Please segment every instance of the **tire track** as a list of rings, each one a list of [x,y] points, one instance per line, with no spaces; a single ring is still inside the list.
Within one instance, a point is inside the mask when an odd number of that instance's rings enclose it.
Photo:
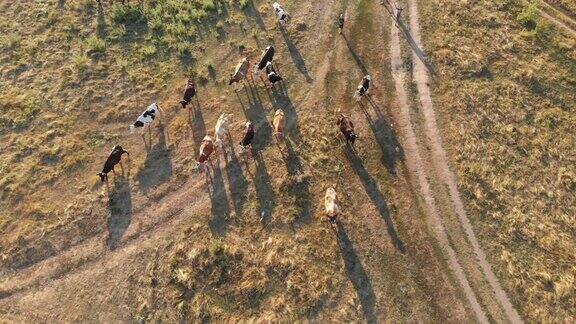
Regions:
[[[442,182],[447,186],[453,206],[452,206],[473,249],[478,263],[490,285],[495,295],[495,297],[503,308],[509,320],[515,323],[521,323],[522,319],[506,294],[487,260],[485,252],[482,249],[474,232],[471,224],[466,214],[457,186],[456,178],[449,166],[447,154],[443,148],[442,139],[437,125],[430,92],[428,72],[424,63],[419,60],[415,52],[413,52],[414,62],[413,76],[417,89],[424,121],[425,131],[432,155],[432,159],[433,165]],[[417,2],[414,0],[408,0],[408,5],[410,21],[410,28],[413,38],[417,44],[421,44],[419,18]]]
[[[398,28],[392,25],[391,32],[391,69],[394,80],[398,103],[400,111],[395,113],[398,115],[397,119],[406,141],[403,146],[407,157],[406,161],[409,171],[416,177],[410,177],[415,186],[420,188],[420,192],[424,200],[425,208],[428,215],[428,220],[436,235],[438,242],[446,254],[449,267],[455,275],[462,288],[467,299],[479,322],[484,323],[488,323],[488,319],[468,281],[465,275],[462,267],[457,260],[456,254],[449,242],[446,230],[439,215],[435,200],[432,195],[426,172],[420,154],[416,139],[416,135],[412,126],[408,101],[405,84],[405,73],[403,69],[403,64],[401,56],[399,32]]]
[[[540,1],[537,9],[541,16],[543,16],[564,29],[573,36],[576,35],[576,21],[549,3],[545,1]]]

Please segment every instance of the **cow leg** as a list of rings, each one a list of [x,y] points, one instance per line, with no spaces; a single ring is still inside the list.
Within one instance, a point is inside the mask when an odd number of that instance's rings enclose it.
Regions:
[[[277,64],[273,63],[273,66],[272,66],[275,72],[280,76],[283,74],[281,73]]]
[[[151,148],[152,145],[152,138],[151,127],[150,125],[152,124],[148,124],[148,128],[147,126],[148,130],[149,138],[149,144]]]
[[[267,85],[264,79],[260,73],[259,76],[259,77],[262,82],[263,83],[265,88],[267,89]]]

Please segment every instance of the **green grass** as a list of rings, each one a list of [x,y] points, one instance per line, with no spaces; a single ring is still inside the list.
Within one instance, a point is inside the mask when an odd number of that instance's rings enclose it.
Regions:
[[[104,40],[95,36],[90,36],[92,37],[87,38],[85,42],[85,43],[87,47],[87,53],[90,54],[103,54],[106,50],[106,44]]]

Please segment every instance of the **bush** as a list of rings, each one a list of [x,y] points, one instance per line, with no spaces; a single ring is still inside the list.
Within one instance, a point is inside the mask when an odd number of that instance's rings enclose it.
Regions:
[[[150,57],[156,54],[157,50],[157,48],[153,45],[146,45],[142,47],[137,51],[143,56],[146,57]]]
[[[95,36],[92,36],[87,39],[86,40],[86,45],[88,48],[87,52],[88,54],[99,53],[104,53],[106,49],[106,44],[104,40]]]
[[[202,0],[202,8],[206,11],[214,11],[216,10],[216,6],[213,0]]]
[[[136,24],[144,20],[144,16],[141,10],[137,6],[127,5],[114,5],[112,10],[111,19],[113,23],[127,25]]]
[[[246,9],[251,3],[251,1],[249,0],[239,0],[239,5],[241,9]]]
[[[535,4],[533,2],[526,7],[522,10],[522,11],[517,17],[517,21],[528,30],[533,30],[536,28],[537,24],[536,18],[537,16],[537,9]]]

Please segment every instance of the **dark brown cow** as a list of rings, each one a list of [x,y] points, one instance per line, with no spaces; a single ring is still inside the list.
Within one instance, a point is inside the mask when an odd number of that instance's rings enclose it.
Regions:
[[[196,93],[195,84],[193,80],[192,79],[188,79],[184,92],[183,96],[183,100],[179,101],[182,106],[182,108],[186,108],[186,106],[190,104],[192,99],[195,95]]]
[[[254,138],[255,134],[254,128],[252,122],[248,121],[246,123],[246,127],[244,133],[244,135],[240,143],[240,148],[242,153],[248,145],[249,146],[250,146]]]
[[[358,137],[356,133],[355,132],[353,123],[351,119],[345,115],[344,114],[340,114],[340,118],[338,120],[339,129],[346,139],[347,143],[349,143],[353,146],[355,141]]]
[[[124,150],[120,145],[115,145],[117,146],[114,146],[107,159],[102,170],[103,171],[96,174],[100,177],[102,182],[106,181],[108,179],[107,174],[111,171],[115,172],[114,171],[114,167],[119,163],[121,163],[121,158],[124,153],[128,154],[129,157],[129,152]]]

